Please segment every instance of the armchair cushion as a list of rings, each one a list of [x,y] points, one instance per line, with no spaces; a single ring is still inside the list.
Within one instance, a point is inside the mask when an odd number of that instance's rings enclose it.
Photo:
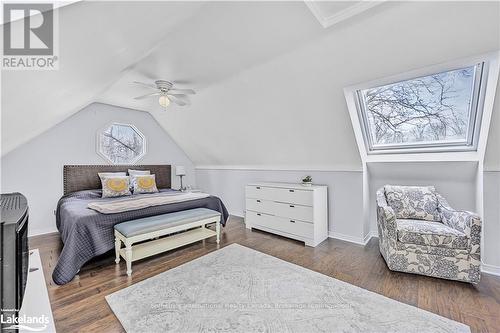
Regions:
[[[396,219],[397,231],[397,237],[399,242],[412,244],[457,249],[467,249],[468,245],[468,237],[463,233],[440,222],[432,222],[420,220],[406,219]]]
[[[426,187],[410,186],[400,186],[386,185],[384,188],[388,205],[392,207],[397,219],[413,219],[433,221],[440,221],[440,215],[438,211],[438,200],[436,194],[435,188],[431,186]]]

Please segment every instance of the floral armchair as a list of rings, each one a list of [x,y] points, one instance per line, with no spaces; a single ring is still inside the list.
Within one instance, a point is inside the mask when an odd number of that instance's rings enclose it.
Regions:
[[[377,219],[380,251],[390,270],[413,273],[454,280],[464,281],[476,284],[480,281],[480,264],[481,220],[479,216],[471,212],[454,210],[442,196],[432,187],[396,186],[387,185],[377,191]]]

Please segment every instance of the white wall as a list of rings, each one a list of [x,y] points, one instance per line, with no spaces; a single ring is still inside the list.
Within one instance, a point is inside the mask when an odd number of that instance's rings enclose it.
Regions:
[[[360,169],[362,164],[355,140],[343,92],[344,87],[356,84],[499,49],[500,45],[500,22],[498,18],[499,2],[452,2],[422,1],[400,2],[388,1],[371,10],[323,31],[291,51],[238,73],[232,77],[203,89],[193,99],[193,105],[183,113],[160,114],[159,120],[197,165],[266,167],[271,166],[300,169]],[[291,33],[301,25],[289,27]],[[191,133],[203,133],[202,138]]]
[[[330,234],[338,237],[357,242],[363,242],[363,227],[361,223],[363,217],[362,184],[362,171],[308,171],[262,170],[210,169],[196,169],[196,184],[203,190],[218,196],[222,199],[231,214],[243,216],[245,207],[245,196],[244,188],[247,183],[258,181],[272,181],[297,183],[306,175],[311,175],[315,184],[328,184],[329,230]]]
[[[96,132],[107,124],[112,122],[129,123],[134,125],[146,136],[147,144],[147,154],[137,164],[161,164],[182,165],[186,167],[187,173],[185,184],[195,184],[194,169],[192,162],[155,120],[149,113],[135,110],[120,108],[104,104],[92,104],[34,139],[3,156],[1,160],[2,193],[17,191],[27,196],[30,208],[30,235],[56,231],[54,209],[63,192],[62,177],[62,169],[64,164],[109,164],[96,153]],[[173,187],[178,186],[178,177],[172,176]]]
[[[500,79],[496,90],[496,96],[493,109],[490,125],[489,135],[484,159],[484,169],[487,171],[500,171]]]

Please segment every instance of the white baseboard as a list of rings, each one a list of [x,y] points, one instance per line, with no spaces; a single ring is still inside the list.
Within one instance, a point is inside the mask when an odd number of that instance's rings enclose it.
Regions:
[[[331,231],[329,231],[328,236],[331,238],[333,238],[365,246],[371,239],[373,237],[378,237],[378,236],[377,232],[372,231],[365,236],[364,238],[353,236]]]
[[[377,231],[371,231],[363,238],[344,234],[332,231],[328,231],[328,237],[337,239],[365,246],[371,239],[373,237],[378,237]],[[500,266],[491,265],[482,263],[481,267],[481,271],[485,273],[500,276]],[[29,237],[52,233],[57,232],[57,229],[53,230],[36,230],[29,235]],[[244,213],[238,212],[240,213],[229,213],[230,216],[235,216],[244,219]]]
[[[374,231],[370,231],[364,238],[353,236],[343,234],[333,231],[328,231],[328,237],[342,240],[348,242],[357,244],[365,246],[369,242],[372,237],[378,237],[378,233]]]
[[[329,237],[353,243],[360,245],[365,245],[365,239],[361,237],[352,236],[350,235],[346,235],[341,233],[330,231],[329,230],[328,235]]]
[[[230,216],[233,216],[237,217],[245,219],[244,218],[244,213],[229,213]]]
[[[329,231],[328,237],[334,238],[364,246],[370,241],[372,237],[378,237],[378,233],[376,231],[372,231],[367,235],[364,238],[352,236],[334,232]],[[481,265],[481,272],[497,276],[500,276],[500,266],[491,265],[483,263]]]
[[[372,230],[363,238],[344,234],[332,231],[328,231],[328,237],[331,238],[337,239],[364,246],[368,244],[372,237],[378,238],[378,231]],[[481,271],[484,273],[500,276],[500,266],[496,266],[482,263],[481,267]],[[230,213],[230,216],[235,216],[244,219],[244,213]]]
[[[372,231],[362,239],[361,237],[357,237],[343,234],[329,231],[329,237],[332,238],[338,239],[349,242],[364,246],[370,241],[372,237],[378,237],[378,233],[376,231]],[[482,263],[481,266],[481,272],[497,276],[500,276],[500,266],[498,266]]]
[[[500,276],[500,266],[491,265],[483,263],[481,265],[481,271],[484,273]]]
[[[58,232],[57,228],[49,229],[29,229],[28,236],[29,237],[37,236],[47,234],[53,233],[57,233]]]
[[[365,237],[365,246],[373,237],[378,238],[378,232],[376,231],[370,231]]]

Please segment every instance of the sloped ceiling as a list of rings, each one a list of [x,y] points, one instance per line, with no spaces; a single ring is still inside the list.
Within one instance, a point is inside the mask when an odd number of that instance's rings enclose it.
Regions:
[[[103,3],[77,3],[60,9],[61,31],[61,69],[57,72],[5,72],[2,79],[2,154],[29,140],[90,102],[97,101],[150,112],[186,152],[196,165],[329,169],[359,169],[361,164],[342,90],[345,86],[500,48],[499,3],[459,2],[387,2],[324,30],[303,2],[273,2],[147,3],[143,2]],[[180,86],[192,87],[198,91],[189,107],[170,106],[167,111],[161,110],[155,99],[136,101],[133,97],[147,93],[148,89],[133,85],[131,81],[150,81],[161,78],[174,81]]]
[[[200,3],[188,2],[184,3],[174,2],[127,2],[126,4],[113,2],[80,2],[59,8],[59,30],[60,66],[58,71],[2,71],[2,155],[46,130],[95,100],[97,96],[113,84],[129,66],[140,60],[174,28],[203,7]],[[12,25],[20,25],[23,21],[16,21]]]

